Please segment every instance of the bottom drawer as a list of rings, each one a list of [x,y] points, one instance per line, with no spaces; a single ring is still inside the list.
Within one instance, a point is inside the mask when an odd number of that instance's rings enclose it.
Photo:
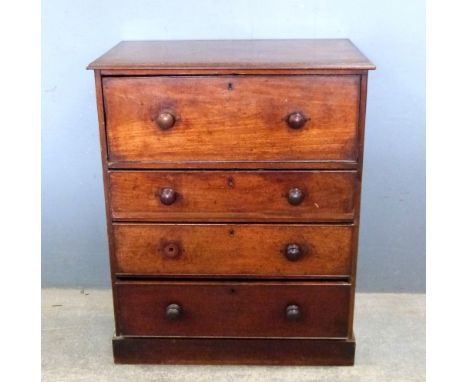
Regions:
[[[125,336],[180,336],[203,337],[270,337],[347,338],[351,289],[348,283],[334,282],[116,282],[116,297],[118,301],[117,326],[117,334]]]

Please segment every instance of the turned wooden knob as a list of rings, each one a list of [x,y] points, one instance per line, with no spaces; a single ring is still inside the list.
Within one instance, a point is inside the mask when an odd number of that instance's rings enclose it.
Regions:
[[[285,250],[285,254],[286,258],[290,261],[296,261],[300,259],[303,255],[303,251],[300,245],[296,244],[288,244]]]
[[[296,321],[300,319],[301,318],[301,314],[300,307],[297,305],[288,305],[285,310],[286,318],[290,321]]]
[[[182,308],[180,305],[176,304],[171,304],[166,307],[166,318],[172,321],[177,320],[182,314]]]
[[[161,203],[165,205],[169,205],[173,204],[176,200],[177,198],[177,194],[175,190],[171,188],[163,188],[160,192],[159,196]]]
[[[293,129],[299,129],[303,127],[307,121],[307,119],[302,113],[298,112],[294,112],[294,113],[289,114],[286,120],[289,127]]]
[[[162,130],[166,130],[171,128],[175,125],[176,120],[175,116],[169,112],[161,112],[158,116],[156,120],[156,121],[158,125]]]
[[[303,191],[301,189],[297,188],[293,188],[291,189],[290,189],[287,196],[288,202],[292,205],[299,205],[304,199],[305,195]]]
[[[170,242],[166,244],[165,244],[163,248],[163,253],[165,257],[170,258],[174,258],[178,257],[180,250],[178,244],[174,242]]]

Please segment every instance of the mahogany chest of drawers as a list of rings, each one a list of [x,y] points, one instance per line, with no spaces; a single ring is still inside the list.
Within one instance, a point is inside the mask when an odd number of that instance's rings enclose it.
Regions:
[[[122,42],[88,66],[95,71],[116,329],[113,345],[115,363],[210,363],[351,365],[354,361],[353,319],[367,80],[368,71],[375,68],[349,40],[251,40],[247,41],[146,41]]]

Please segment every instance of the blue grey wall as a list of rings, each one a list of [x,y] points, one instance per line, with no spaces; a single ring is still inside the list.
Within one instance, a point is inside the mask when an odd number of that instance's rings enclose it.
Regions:
[[[362,291],[398,291],[421,292],[425,289],[425,1],[391,0],[291,1],[257,0],[235,1],[205,0],[191,1],[43,0],[43,26],[42,201],[42,268],[43,286],[63,286],[78,287],[109,286],[108,261],[93,74],[85,69],[87,64],[122,39],[212,39],[267,38],[316,38],[349,37],[377,66],[379,70],[370,73],[363,189],[358,288]]]

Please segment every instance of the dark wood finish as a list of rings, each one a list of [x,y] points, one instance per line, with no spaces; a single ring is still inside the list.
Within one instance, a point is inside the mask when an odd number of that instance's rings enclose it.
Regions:
[[[194,337],[253,337],[348,338],[350,285],[346,283],[319,282],[209,282],[203,281],[191,282],[170,281],[166,282],[116,282],[119,310],[117,335],[131,336]],[[180,309],[176,320],[167,318],[167,309],[170,304],[176,304]],[[298,306],[296,313],[287,310],[291,305]]]
[[[296,261],[303,257],[305,252],[305,249],[300,244],[292,243],[291,243],[286,246],[285,250],[285,254],[286,258],[290,261]]]
[[[287,197],[289,204],[294,205],[296,206],[301,204],[303,201],[305,197],[305,192],[299,188],[295,187],[291,188],[288,192]]]
[[[163,205],[172,205],[177,199],[177,192],[172,188],[162,188],[159,193],[159,197],[160,201]]]
[[[218,76],[214,77],[158,77],[104,78],[104,86],[109,152],[109,159],[114,162],[132,162],[138,167],[136,162],[223,161],[235,161],[239,159],[254,161],[341,160],[355,161],[357,156],[357,129],[359,98],[359,76],[293,76],[289,77],[257,76],[251,77]],[[168,110],[177,120],[171,129],[159,129],[157,119]],[[290,115],[300,112],[304,119],[302,128],[290,128]]]
[[[352,333],[355,290],[367,82],[367,71],[375,68],[349,40],[303,40],[261,41],[232,41],[123,42],[90,65],[95,74],[112,281],[117,335],[123,329],[132,333],[154,333],[149,337],[116,337],[113,342],[116,363],[219,363],[321,365],[353,365],[355,344]],[[142,313],[157,309],[152,300],[159,308],[157,317]],[[300,296],[280,304],[279,298]],[[228,321],[225,327],[220,322],[223,312]],[[183,337],[204,334],[205,338]],[[244,313],[253,308],[258,314]],[[179,296],[183,301],[167,300]],[[272,322],[262,326],[261,320]]]
[[[114,316],[117,317],[118,308],[118,304],[116,296],[115,284],[116,278],[116,266],[115,258],[113,255],[114,251],[113,230],[111,211],[110,195],[109,178],[107,168],[107,147],[105,127],[105,117],[102,84],[102,79],[100,71],[96,69],[95,74],[95,84],[99,133],[103,182],[104,190],[104,196],[106,219],[106,229],[108,241],[110,259],[109,264],[111,276],[111,280]]]
[[[166,308],[165,313],[167,320],[172,321],[173,321],[177,320],[181,318],[183,313],[183,310],[181,306],[177,304],[169,304]]]
[[[114,220],[129,221],[259,221],[301,221],[305,222],[322,221],[349,221],[353,219],[354,203],[355,172],[349,171],[310,172],[294,171],[254,171],[248,172],[226,171],[192,171],[178,172],[156,171],[117,171],[110,173],[110,185],[112,205],[112,216]],[[167,205],[160,200],[160,194],[162,189],[171,189],[178,195],[173,204]],[[290,190],[298,187],[303,194],[303,201],[295,205],[291,205]]]
[[[282,69],[286,70],[297,69],[329,69],[338,70],[343,69],[372,70],[376,67],[347,39],[305,39],[301,40],[250,40],[184,41],[123,41],[88,66],[89,69],[127,69],[131,70],[140,69],[202,69],[209,70],[215,73],[223,69],[236,70],[249,70]]]
[[[361,193],[362,183],[362,178],[364,155],[365,121],[366,114],[367,94],[367,82],[368,78],[366,74],[361,77],[360,92],[360,104],[359,133],[358,137],[359,145],[359,166],[357,174],[358,178],[356,186],[355,201],[356,209],[355,224],[356,228],[353,234],[353,245],[354,243],[352,262],[352,266],[351,285],[352,291],[350,307],[350,311],[349,330],[353,330],[354,318],[354,312],[357,275],[357,265],[359,238],[360,216]]]
[[[165,275],[193,277],[316,277],[348,277],[351,271],[353,226],[315,225],[237,224],[116,224],[113,226],[116,264],[116,271],[120,276],[127,275]],[[292,250],[291,245],[300,245],[300,256]]]
[[[204,68],[197,69],[177,68],[169,69],[164,68],[162,69],[104,69],[100,70],[102,77],[126,77],[149,76],[179,76],[184,75],[188,76],[225,75],[273,75],[277,76],[284,75],[364,75],[369,71],[362,69],[288,69],[282,68],[272,69],[231,69],[227,68],[223,69],[215,69]]]
[[[176,121],[176,118],[172,113],[168,112],[160,112],[156,119],[156,122],[158,125],[162,130],[166,130],[173,127]]]
[[[318,340],[308,339],[250,339],[228,338],[192,338],[114,337],[113,341],[114,361],[119,364],[238,364],[261,365],[335,365],[350,366],[354,364],[355,344],[354,337],[349,339],[322,339]]]
[[[302,318],[302,314],[301,307],[297,305],[293,304],[294,305],[288,305],[285,310],[285,315],[287,320],[292,321],[298,321]]]
[[[305,117],[301,112],[292,112],[287,118],[287,123],[289,127],[295,129],[301,129],[310,118]]]

